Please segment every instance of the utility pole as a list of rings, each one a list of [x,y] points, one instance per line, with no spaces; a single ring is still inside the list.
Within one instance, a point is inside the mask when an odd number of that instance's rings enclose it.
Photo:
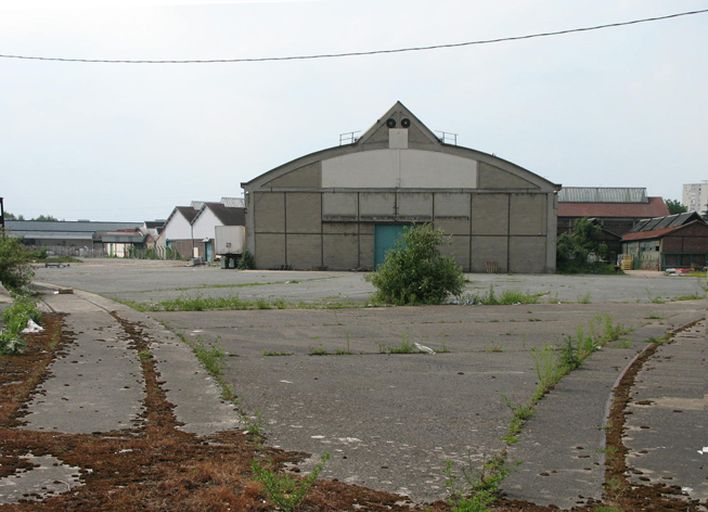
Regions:
[[[5,235],[5,228],[4,207],[4,200],[1,196],[0,199],[0,234],[4,239]]]

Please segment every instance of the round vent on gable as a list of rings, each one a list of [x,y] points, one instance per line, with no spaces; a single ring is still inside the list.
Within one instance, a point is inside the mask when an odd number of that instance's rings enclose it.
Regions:
[[[388,128],[395,128],[396,126],[396,120],[392,118],[388,118],[390,119],[387,119],[386,124]]]
[[[403,118],[401,121],[401,126],[404,128],[408,128],[410,125],[411,124],[410,119],[406,118]]]

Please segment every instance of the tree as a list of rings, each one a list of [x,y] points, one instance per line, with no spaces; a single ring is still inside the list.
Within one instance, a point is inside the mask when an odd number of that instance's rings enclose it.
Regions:
[[[592,272],[592,273],[613,271],[614,267],[600,262],[589,262],[588,258],[592,253],[600,259],[606,258],[609,249],[606,244],[599,240],[601,233],[601,227],[587,219],[583,218],[577,220],[574,224],[571,232],[562,234],[558,237],[557,248],[557,268],[559,272],[575,273]]]
[[[665,202],[670,215],[677,214],[687,212],[687,207],[680,202],[679,200],[667,199]]]
[[[31,268],[30,263],[32,256],[31,252],[26,249],[17,238],[7,237],[0,238],[0,281],[5,287],[16,290],[21,288],[29,284],[33,276],[33,272]]]
[[[23,215],[17,215],[17,216],[5,210],[4,215],[4,220],[25,220]]]
[[[399,305],[412,304],[440,304],[449,294],[458,295],[462,292],[464,284],[464,276],[460,268],[452,257],[441,255],[439,249],[444,240],[444,232],[434,229],[430,224],[416,226],[406,227],[404,231],[403,240],[399,240],[394,248],[388,252],[384,261],[377,271],[370,275],[369,279],[377,289],[375,299]]]
[[[58,221],[58,219],[57,218],[50,215],[45,215],[43,214],[36,217],[31,220],[38,221]]]

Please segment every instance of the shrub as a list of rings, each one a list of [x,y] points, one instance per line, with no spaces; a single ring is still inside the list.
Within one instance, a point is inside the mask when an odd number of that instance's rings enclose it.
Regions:
[[[253,269],[255,268],[255,260],[252,254],[247,250],[241,255],[241,256],[238,262],[237,268],[242,270]]]
[[[41,315],[34,300],[29,297],[18,295],[14,297],[14,303],[3,311],[3,318],[4,328],[0,335],[0,354],[17,354],[22,352],[27,345],[21,337],[21,332],[27,325],[30,319],[38,323]]]
[[[30,265],[32,257],[32,253],[25,248],[17,238],[8,237],[0,238],[0,282],[6,287],[10,289],[17,290],[29,284],[33,276],[33,272]]]
[[[394,248],[389,251],[384,262],[377,271],[371,274],[368,279],[378,289],[372,300],[400,305],[413,304],[438,304],[444,301],[449,294],[460,295],[464,284],[464,277],[462,271],[453,258],[441,255],[439,248],[444,240],[444,233],[428,224],[418,226],[406,227],[404,231],[403,240],[398,242]]]
[[[255,459],[252,463],[252,469],[255,480],[263,484],[264,488],[269,500],[281,510],[285,512],[290,512],[297,509],[311,489],[330,457],[328,453],[322,455],[320,461],[305,478],[299,479],[286,474],[280,475],[273,471],[262,467]]]

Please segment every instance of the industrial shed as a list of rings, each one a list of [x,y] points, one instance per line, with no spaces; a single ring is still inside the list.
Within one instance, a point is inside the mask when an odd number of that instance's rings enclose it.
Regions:
[[[631,258],[632,268],[636,269],[657,270],[664,270],[668,268],[704,268],[708,263],[708,226],[702,218],[696,212],[690,212],[643,220],[622,238],[623,253],[625,259]]]
[[[257,268],[332,269],[372,269],[381,262],[406,225],[429,222],[451,235],[451,243],[443,250],[455,258],[465,271],[534,272],[554,272],[556,252],[556,196],[559,186],[519,166],[490,154],[443,142],[402,104],[398,102],[358,139],[295,159],[242,184],[246,195],[248,248],[254,254]]]

